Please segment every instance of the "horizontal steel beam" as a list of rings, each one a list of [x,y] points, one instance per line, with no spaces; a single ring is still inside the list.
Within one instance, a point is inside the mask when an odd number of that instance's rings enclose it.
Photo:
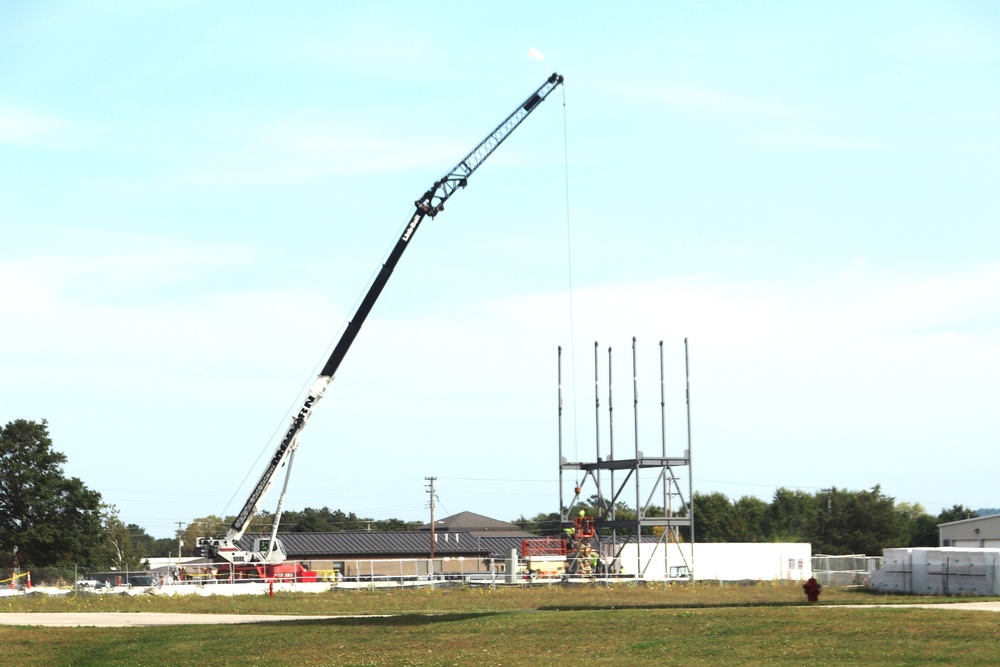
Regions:
[[[634,520],[598,521],[594,526],[599,529],[603,528],[614,529],[634,529],[640,527],[645,528],[658,526],[667,527],[682,527],[691,525],[691,519],[688,517],[646,517],[640,523]]]
[[[642,468],[682,467],[690,464],[690,459],[681,457],[645,457],[637,459],[599,460],[595,462],[567,462],[561,463],[561,468],[565,470],[582,470],[586,471],[603,470],[622,470]]]

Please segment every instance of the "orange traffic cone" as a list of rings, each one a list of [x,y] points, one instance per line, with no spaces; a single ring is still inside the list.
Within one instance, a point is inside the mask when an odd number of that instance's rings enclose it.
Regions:
[[[16,589],[15,588],[15,580],[13,576],[12,577],[10,581],[10,586],[8,587],[12,590]]]
[[[27,577],[26,586],[29,591],[32,587],[30,571],[27,573]]]

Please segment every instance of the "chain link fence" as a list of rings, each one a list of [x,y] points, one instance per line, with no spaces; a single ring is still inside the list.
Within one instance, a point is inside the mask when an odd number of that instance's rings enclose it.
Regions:
[[[104,570],[74,566],[64,567],[40,567],[16,570],[0,568],[0,590],[13,588],[19,590],[30,588],[98,588],[116,585],[151,585],[151,572],[109,572]]]
[[[883,557],[860,555],[828,555],[818,554],[812,556],[812,573],[819,583],[825,586],[844,587],[870,585],[871,573],[882,568]]]

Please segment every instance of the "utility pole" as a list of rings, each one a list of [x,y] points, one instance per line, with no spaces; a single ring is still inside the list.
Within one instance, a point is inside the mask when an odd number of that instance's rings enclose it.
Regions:
[[[434,513],[435,507],[435,489],[434,482],[436,481],[436,477],[424,477],[428,482],[428,491],[430,495],[430,557],[432,561],[431,566],[433,572],[433,565],[435,542],[435,517]]]
[[[175,523],[177,523],[178,527],[177,531],[178,541],[178,566],[180,563],[182,555],[183,537],[182,527],[184,522],[179,521]]]

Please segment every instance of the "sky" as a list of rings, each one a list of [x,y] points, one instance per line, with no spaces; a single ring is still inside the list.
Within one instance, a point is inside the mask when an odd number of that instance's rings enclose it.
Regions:
[[[298,3],[41,1],[0,4],[0,422],[46,419],[66,469],[120,510],[121,518],[163,538],[197,517],[237,513],[360,297],[413,211],[414,202],[555,71],[566,80],[496,151],[436,218],[423,223],[302,436],[285,508],[328,507],[376,519],[429,520],[427,477],[435,477],[438,517],[467,510],[506,520],[559,510],[559,449],[571,462],[607,457],[613,435],[617,458],[691,450],[694,491],[770,499],[776,489],[873,488],[935,514],[952,505],[995,508],[1000,387],[1000,6],[990,2],[704,3]],[[685,338],[690,376],[690,424],[685,405]],[[558,418],[560,349],[564,414]],[[609,427],[609,359],[614,421]],[[263,505],[274,510],[278,486]]]

